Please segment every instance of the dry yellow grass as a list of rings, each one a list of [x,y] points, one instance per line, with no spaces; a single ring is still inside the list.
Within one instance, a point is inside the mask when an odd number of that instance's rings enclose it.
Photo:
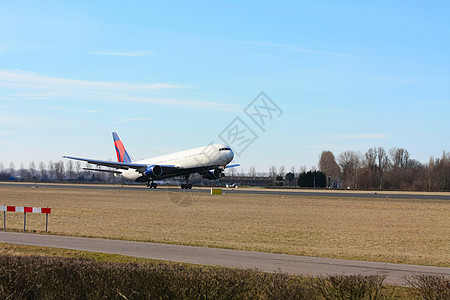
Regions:
[[[54,234],[84,236],[181,244],[327,257],[442,266],[450,267],[450,202],[434,200],[410,200],[342,198],[320,197],[253,195],[215,195],[192,193],[171,192],[138,188],[132,191],[47,188],[0,187],[0,204],[23,206],[48,206],[53,209],[49,219],[49,231]],[[39,214],[27,214],[27,230],[44,231],[45,217]],[[23,213],[7,213],[7,230],[19,230],[23,229]]]

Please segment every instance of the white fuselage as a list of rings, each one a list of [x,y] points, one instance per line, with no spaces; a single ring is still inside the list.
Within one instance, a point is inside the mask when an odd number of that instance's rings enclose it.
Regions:
[[[234,154],[227,145],[219,144],[213,144],[207,146],[201,147],[179,152],[147,159],[136,161],[133,163],[141,164],[145,164],[149,166],[154,165],[171,165],[179,167],[180,170],[194,168],[214,168],[220,166],[225,166],[233,160]],[[135,180],[143,174],[134,169],[122,170],[122,177],[132,180]]]

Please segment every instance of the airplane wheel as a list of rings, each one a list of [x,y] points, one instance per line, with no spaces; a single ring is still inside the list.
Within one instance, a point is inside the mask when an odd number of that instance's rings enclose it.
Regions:
[[[184,189],[192,189],[192,184],[181,184],[181,188]]]
[[[157,188],[157,184],[156,183],[152,183],[151,187],[156,189]]]

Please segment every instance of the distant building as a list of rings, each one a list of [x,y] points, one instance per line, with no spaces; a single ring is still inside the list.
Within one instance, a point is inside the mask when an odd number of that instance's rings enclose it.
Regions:
[[[221,185],[232,185],[234,184],[240,186],[272,186],[274,183],[274,179],[271,177],[261,177],[241,176],[227,176],[222,178],[217,182]]]
[[[3,181],[10,180],[12,176],[10,175],[12,174],[6,173],[0,173],[0,181]]]

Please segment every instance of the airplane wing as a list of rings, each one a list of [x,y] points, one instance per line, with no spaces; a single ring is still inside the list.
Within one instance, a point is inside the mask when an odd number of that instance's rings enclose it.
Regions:
[[[118,162],[108,161],[96,160],[92,159],[82,158],[67,156],[63,156],[63,158],[65,158],[77,160],[84,161],[88,163],[103,166],[110,167],[118,169],[131,169],[129,168],[135,169],[141,172],[145,171],[148,166],[145,164],[138,164],[130,162],[131,163]]]
[[[131,162],[127,163],[123,162],[118,162],[98,160],[83,158],[74,157],[68,156],[62,156],[65,158],[77,160],[84,161],[91,164],[119,169],[125,169],[123,170],[132,169],[136,169],[138,172],[143,173],[149,168],[153,167],[146,164],[139,164]],[[181,169],[180,167],[173,165],[158,165],[162,169],[165,174],[169,174],[173,172]],[[120,173],[122,172],[88,168],[84,169],[95,171],[99,171],[116,173]]]
[[[227,165],[226,164],[225,169],[227,168],[231,168],[240,166],[240,164],[235,164],[231,165]]]

